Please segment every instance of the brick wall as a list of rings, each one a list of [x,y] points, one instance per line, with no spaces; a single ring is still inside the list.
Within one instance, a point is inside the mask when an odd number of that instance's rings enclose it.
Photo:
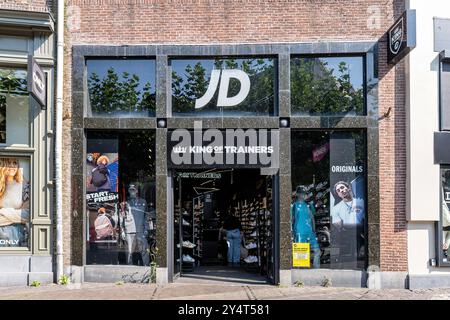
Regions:
[[[405,61],[398,63],[395,67],[387,66],[386,61],[387,39],[385,35],[380,42],[380,54],[379,75],[380,79],[379,90],[379,101],[380,115],[385,114],[391,108],[390,117],[379,121],[379,144],[380,151],[379,155],[380,167],[380,220],[381,232],[380,243],[381,247],[380,251],[381,269],[387,271],[407,271],[407,251],[406,198],[406,121],[405,98]],[[394,10],[396,16],[401,14],[405,7],[402,1],[395,2]]]
[[[35,11],[40,12],[48,12],[53,11],[53,6],[56,1],[52,0],[0,0],[0,9],[11,10]]]
[[[405,212],[405,195],[406,173],[404,91],[404,67],[402,63],[394,69],[386,65],[386,39],[383,35],[404,7],[404,0],[226,0],[67,0],[67,39],[65,70],[65,110],[64,135],[66,150],[63,163],[68,164],[65,168],[64,194],[70,194],[70,161],[71,155],[70,124],[71,102],[70,96],[71,60],[71,44],[139,44],[162,43],[196,44],[219,43],[247,43],[337,41],[380,41],[380,62],[379,107],[381,116],[391,107],[391,116],[380,121],[380,180],[381,266],[383,270],[396,271],[407,271],[407,250]],[[67,196],[64,200],[65,216],[65,239],[70,239],[70,200]],[[70,243],[65,243],[66,263],[70,264]]]

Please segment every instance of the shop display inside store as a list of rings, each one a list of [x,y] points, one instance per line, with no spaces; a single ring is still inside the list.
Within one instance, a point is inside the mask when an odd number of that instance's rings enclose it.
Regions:
[[[272,177],[260,175],[259,170],[251,169],[242,170],[224,169],[225,170],[176,172],[175,185],[175,213],[174,222],[175,242],[174,249],[176,265],[180,268],[182,273],[193,272],[207,268],[217,266],[229,268],[238,268],[243,271],[263,275],[267,275],[271,267],[272,259],[272,242],[273,236],[272,225]]]

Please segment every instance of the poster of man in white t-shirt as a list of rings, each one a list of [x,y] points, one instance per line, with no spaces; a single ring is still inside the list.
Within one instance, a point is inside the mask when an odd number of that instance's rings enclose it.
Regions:
[[[355,198],[353,195],[352,189],[350,184],[344,181],[340,181],[334,184],[334,192],[337,197],[339,202],[331,208],[332,223],[339,229],[345,226],[349,226],[362,225],[364,222],[364,200],[360,198]]]

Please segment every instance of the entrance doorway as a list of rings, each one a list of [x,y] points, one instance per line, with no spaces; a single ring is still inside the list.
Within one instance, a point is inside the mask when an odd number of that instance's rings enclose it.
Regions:
[[[261,175],[260,169],[212,169],[208,170],[186,170],[173,172],[173,202],[174,275],[182,277],[183,281],[190,279],[235,282],[262,283],[276,283],[277,279],[276,230],[277,221],[275,221],[274,176]]]

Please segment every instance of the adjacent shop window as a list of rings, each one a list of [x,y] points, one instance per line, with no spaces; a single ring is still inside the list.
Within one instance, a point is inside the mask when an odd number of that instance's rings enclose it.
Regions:
[[[0,68],[0,143],[9,145],[16,144],[20,144],[29,145],[29,96],[27,92],[27,71],[24,69]]]
[[[440,255],[441,263],[446,264],[450,263],[448,255],[448,251],[450,246],[450,166],[446,166],[441,168],[441,193],[442,201],[440,230],[441,236],[440,235],[441,242],[439,246],[440,248]]]
[[[172,115],[177,116],[253,116],[257,115],[266,116],[274,115],[274,106],[276,99],[275,79],[276,75],[276,62],[274,58],[252,57],[248,58],[226,58],[181,60],[177,59],[171,60],[172,74]]]
[[[30,158],[10,156],[10,157],[1,156],[0,159],[0,250],[4,248],[29,248],[30,230]]]
[[[155,116],[155,85],[156,81],[155,74],[155,61],[148,59],[132,59],[108,60],[88,59],[86,63],[87,65],[87,81],[89,96],[88,116],[109,117],[144,117]]]
[[[366,152],[365,131],[295,131],[291,132],[292,154],[292,201],[291,212],[294,267],[344,269],[364,269],[367,255],[366,226]]]
[[[88,132],[87,137],[86,172],[86,185],[87,257],[87,264],[139,265],[147,266],[154,260],[156,252],[155,231],[156,223],[155,200],[155,131],[148,131],[110,132]]]
[[[295,57],[291,59],[291,106],[293,115],[364,115],[365,111],[364,58],[361,56],[353,57]]]

